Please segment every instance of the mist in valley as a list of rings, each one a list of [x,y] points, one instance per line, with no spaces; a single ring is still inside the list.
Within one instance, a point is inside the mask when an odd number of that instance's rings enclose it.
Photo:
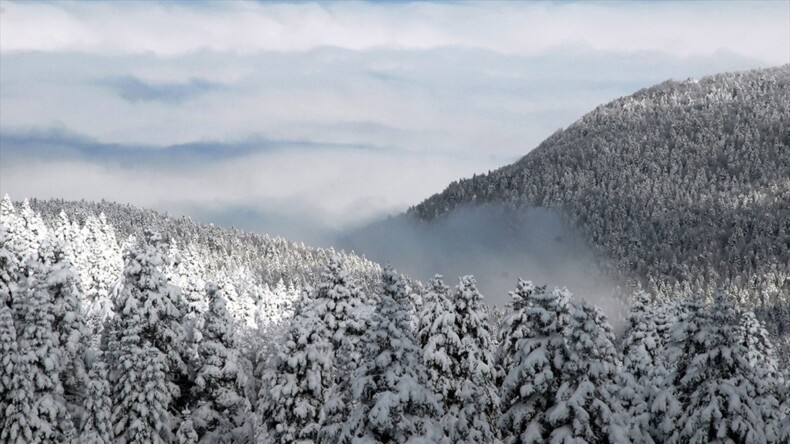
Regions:
[[[421,221],[407,215],[393,217],[341,234],[335,244],[336,248],[354,251],[382,264],[390,263],[402,273],[426,283],[436,274],[444,275],[446,285],[456,286],[458,277],[471,274],[475,276],[479,288],[488,302],[501,307],[509,301],[508,292],[514,290],[519,277],[530,281],[537,285],[567,287],[576,297],[601,307],[615,324],[621,319],[625,308],[622,302],[615,296],[617,284],[605,275],[601,267],[604,259],[597,255],[588,247],[580,233],[568,225],[557,211],[544,208],[511,209],[502,205],[487,204],[459,208],[445,217],[431,222]]]

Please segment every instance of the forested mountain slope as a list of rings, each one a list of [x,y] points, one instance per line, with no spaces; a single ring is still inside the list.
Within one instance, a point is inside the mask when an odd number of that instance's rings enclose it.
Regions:
[[[698,80],[669,81],[599,107],[564,130],[559,130],[518,162],[494,171],[450,184],[447,189],[410,209],[408,213],[425,220],[437,219],[466,203],[501,202],[517,207],[538,206],[558,208],[583,231],[590,245],[613,260],[612,272],[618,276],[638,279],[647,290],[660,296],[676,297],[696,291],[711,297],[720,287],[734,295],[739,303],[755,308],[777,333],[787,333],[790,311],[790,64],[776,68],[715,75]]]
[[[31,199],[15,205],[6,197],[2,204],[5,223],[17,224],[41,238],[49,232],[62,240],[67,247],[69,259],[78,270],[87,301],[83,304],[89,314],[101,322],[111,310],[109,298],[121,274],[123,248],[134,243],[136,239],[142,239],[145,231],[159,233],[169,244],[167,273],[169,278],[180,287],[201,292],[206,281],[210,280],[218,284],[229,300],[228,309],[240,325],[251,327],[279,324],[290,316],[291,306],[303,287],[314,283],[333,255],[339,254],[364,288],[371,288],[378,279],[381,269],[379,265],[355,255],[308,247],[277,237],[199,223],[185,217],[175,218],[152,210],[119,203]],[[201,301],[206,308],[208,301]]]
[[[227,228],[197,222],[187,217],[173,217],[153,210],[107,201],[96,202],[84,201],[40,200],[33,198],[28,201],[32,209],[40,213],[45,222],[52,225],[62,211],[78,222],[86,221],[90,216],[98,217],[102,213],[120,240],[133,236],[138,237],[146,230],[160,233],[179,245],[198,243],[212,252],[223,256],[219,261],[241,260],[264,282],[276,282],[281,279],[287,284],[297,285],[312,282],[334,254],[340,254],[362,281],[367,284],[370,279],[378,279],[381,269],[379,265],[355,254],[337,253],[330,249],[313,248],[280,237],[245,231],[233,227]]]

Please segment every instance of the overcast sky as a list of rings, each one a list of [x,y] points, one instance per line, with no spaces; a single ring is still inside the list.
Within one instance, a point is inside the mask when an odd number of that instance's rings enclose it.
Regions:
[[[18,200],[25,197],[115,200],[310,241],[320,230],[335,230],[399,212],[440,190],[453,180],[505,165],[529,152],[556,129],[567,126],[598,105],[670,78],[681,79],[722,72],[780,65],[790,62],[790,1],[551,3],[398,2],[280,3],[256,2],[1,2],[0,9],[0,191]]]

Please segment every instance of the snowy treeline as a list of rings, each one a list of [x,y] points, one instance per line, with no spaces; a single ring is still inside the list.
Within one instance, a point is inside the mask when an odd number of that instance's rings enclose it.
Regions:
[[[770,330],[784,336],[790,331],[790,131],[790,64],[775,68],[717,75],[694,81],[666,82],[598,107],[564,130],[559,130],[515,164],[450,184],[447,189],[411,209],[410,213],[422,219],[435,219],[465,204],[500,202],[515,206],[557,207],[585,234],[589,243],[613,262],[613,275],[638,281],[651,293],[665,298],[702,293],[710,302],[720,287],[733,295],[739,307],[754,309]]]
[[[505,315],[495,326],[472,277],[462,277],[452,290],[439,275],[424,288],[414,288],[391,268],[384,269],[372,290],[363,289],[341,255],[332,256],[318,277],[300,293],[275,352],[253,344],[270,342],[273,331],[261,325],[246,327],[228,311],[229,301],[220,284],[207,279],[179,285],[172,269],[197,259],[186,254],[178,263],[168,256],[173,250],[158,233],[147,232],[127,244],[119,261],[121,279],[107,291],[109,315],[92,328],[90,304],[74,255],[56,232],[50,232],[24,203],[18,212],[5,200],[0,227],[0,439],[4,442],[319,443],[416,442],[476,443],[579,442],[704,442],[783,443],[790,439],[788,376],[779,369],[769,334],[751,312],[738,311],[723,291],[708,305],[701,298],[661,302],[642,292],[635,293],[624,335],[618,342],[603,312],[560,289],[550,290],[519,280]]]
[[[33,199],[17,204],[19,212],[7,196],[2,204],[8,216],[6,224],[16,222],[35,231],[34,237],[52,234],[60,239],[81,280],[90,322],[94,327],[102,322],[110,312],[109,294],[121,277],[123,249],[134,242],[145,230],[159,232],[168,243],[166,276],[200,307],[207,308],[208,301],[198,295],[207,280],[215,282],[226,295],[229,311],[240,324],[252,328],[260,326],[277,326],[290,316],[292,304],[304,285],[314,282],[321,270],[335,254],[340,254],[362,284],[368,288],[381,272],[379,265],[353,254],[309,247],[290,242],[285,239],[197,223],[188,218],[172,218],[155,211],[108,202],[79,202]]]
[[[300,288],[306,284],[313,283],[333,255],[338,254],[342,256],[358,280],[366,287],[372,285],[381,273],[379,265],[352,253],[336,252],[332,249],[311,248],[282,238],[240,230],[235,228],[223,228],[208,224],[199,223],[187,217],[173,217],[150,209],[140,208],[131,205],[104,201],[98,202],[30,199],[29,206],[40,215],[47,227],[54,229],[61,225],[62,211],[73,224],[85,226],[93,219],[102,218],[114,231],[116,237],[122,244],[129,239],[141,236],[145,230],[158,232],[178,251],[179,255],[192,255],[203,261],[210,276],[225,272],[234,282],[237,287],[247,283],[273,287],[281,280],[286,287]],[[116,248],[116,254],[120,256],[122,248]],[[244,276],[230,276],[236,273]],[[243,287],[238,292],[246,292]]]

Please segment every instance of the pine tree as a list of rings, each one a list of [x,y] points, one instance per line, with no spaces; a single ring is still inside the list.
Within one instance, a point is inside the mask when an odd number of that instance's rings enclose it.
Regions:
[[[456,316],[454,305],[449,295],[450,289],[444,284],[442,276],[438,275],[431,281],[431,286],[424,298],[423,310],[421,311],[419,324],[418,339],[423,352],[423,363],[427,368],[431,389],[444,400],[454,395],[455,387],[455,381],[453,369],[454,362],[451,356],[456,356],[460,347],[460,339],[455,330]]]
[[[11,405],[6,414],[6,427],[13,433],[17,432],[28,441],[51,440],[68,443],[73,437],[73,423],[65,404],[61,379],[62,356],[57,335],[53,331],[53,318],[50,295],[46,289],[36,283],[36,279],[45,273],[43,264],[36,263],[31,260],[28,264],[28,269],[36,271],[20,285],[20,296],[13,300],[13,310],[17,318],[21,320],[17,333],[18,351],[17,359],[14,364],[13,393],[11,397]]]
[[[455,319],[455,332],[460,339],[460,346],[454,359],[454,374],[456,385],[451,397],[446,398],[444,404],[447,411],[452,417],[445,417],[445,424],[451,425],[449,436],[453,443],[469,443],[494,442],[497,436],[496,421],[499,411],[499,399],[494,381],[495,373],[494,360],[491,351],[491,329],[481,302],[483,297],[477,289],[474,278],[470,276],[461,277],[454,296]]]
[[[119,248],[112,229],[102,214],[98,218],[92,215],[86,218],[80,237],[84,245],[84,253],[81,274],[85,296],[85,309],[88,322],[94,333],[98,333],[98,328],[112,312],[111,292],[123,269],[123,260],[119,253]]]
[[[12,310],[5,304],[0,304],[0,426],[5,425],[5,414],[11,399],[14,388],[13,382],[14,376],[14,364],[19,359],[17,347],[17,336],[14,324]]]
[[[103,211],[99,216],[99,228],[102,240],[102,248],[101,253],[104,264],[103,270],[104,274],[103,278],[109,287],[120,275],[124,266],[123,258],[115,234],[115,230],[107,221]]]
[[[199,348],[201,366],[198,371],[193,392],[199,404],[191,417],[196,431],[203,442],[221,443],[244,442],[250,438],[249,433],[243,429],[247,423],[250,406],[248,401],[244,396],[244,376],[238,364],[238,353],[235,346],[230,316],[225,307],[225,300],[216,285],[210,282],[206,286],[207,297],[210,302],[209,310],[205,315],[203,335]]]
[[[781,407],[779,431],[778,429],[779,438],[778,442],[790,442],[790,384],[786,383],[789,379],[785,378],[785,386],[783,391],[785,395],[783,403]]]
[[[9,307],[12,305],[13,295],[17,283],[19,272],[19,264],[11,249],[11,233],[5,223],[0,223],[0,305],[5,305]]]
[[[185,326],[189,326],[190,331],[187,338],[196,348],[200,341],[203,327],[203,315],[208,309],[205,290],[205,283],[204,278],[206,271],[203,261],[194,250],[195,246],[189,245],[180,251],[171,245],[171,256],[175,259],[170,274],[171,279],[182,291],[185,308]]]
[[[183,330],[180,324],[180,291],[167,282],[161,271],[164,261],[160,235],[147,232],[145,243],[131,247],[127,252],[123,286],[116,298],[116,316],[109,331],[115,335],[104,340],[113,366],[110,375],[113,392],[113,429],[116,439],[122,442],[132,442],[138,439],[168,440],[174,420],[169,411],[171,402],[182,394],[176,381],[183,380],[185,369],[182,359]]]
[[[80,243],[75,234],[74,230],[74,226],[65,212],[62,209],[58,214],[57,220],[54,223],[54,229],[52,235],[59,240],[63,250],[69,261],[72,264],[77,268],[79,259],[77,254],[74,249],[76,245]]]
[[[531,307],[527,308],[525,330],[529,335],[521,342],[502,386],[502,415],[499,420],[499,426],[504,435],[513,437],[513,443],[522,444],[548,442],[552,428],[548,414],[555,404],[566,364],[571,358],[571,352],[567,344],[566,332],[571,322],[571,294],[565,290],[554,289],[553,291],[533,295]]]
[[[4,421],[0,430],[0,440],[10,444],[25,444],[33,442],[42,442],[47,434],[51,436],[53,434],[51,425],[37,418],[38,409],[34,408],[34,382],[31,377],[32,366],[28,350],[24,348],[25,355],[21,354],[19,350],[12,357],[13,365],[11,381],[6,380],[5,384],[8,395],[5,399],[5,413]],[[46,429],[41,431],[42,426]]]
[[[599,308],[578,300],[573,302],[572,316],[566,342],[570,347],[570,354],[561,375],[561,384],[557,391],[554,407],[548,411],[548,419],[552,429],[550,435],[551,442],[580,442],[619,443],[628,442],[626,423],[621,406],[616,397],[616,378],[618,370],[618,355],[613,344],[614,334],[603,313]]]
[[[699,297],[692,297],[677,302],[667,303],[659,310],[659,316],[663,313],[665,319],[676,319],[666,330],[658,329],[659,333],[665,331],[665,340],[660,361],[662,365],[655,366],[652,386],[656,387],[649,402],[651,411],[651,435],[656,442],[667,442],[678,433],[679,421],[683,411],[682,395],[678,390],[680,385],[677,381],[678,375],[683,373],[677,369],[686,365],[688,360],[694,355],[694,347],[692,339],[698,334],[702,327],[704,305]]]
[[[671,442],[709,442],[719,440],[727,440],[731,442],[752,443],[768,442],[767,427],[760,413],[760,401],[753,396],[758,376],[747,360],[747,350],[739,342],[739,321],[728,296],[720,293],[710,312],[702,310],[697,312],[699,329],[697,333],[688,338],[686,352],[680,359],[673,375],[678,395],[683,410],[678,420],[678,427],[670,438]]]
[[[44,223],[40,216],[32,210],[26,198],[22,204],[17,217],[11,219],[16,226],[11,230],[14,234],[12,237],[12,243],[14,251],[20,264],[25,264],[30,260],[35,260],[37,255],[40,242],[47,234],[48,232]]]
[[[81,398],[87,379],[83,358],[87,348],[89,332],[83,317],[80,305],[81,295],[78,286],[78,279],[60,241],[53,237],[49,236],[42,240],[39,249],[39,259],[45,266],[37,281],[39,287],[51,296],[52,328],[58,340],[57,346],[60,351],[64,393],[69,403],[79,406],[82,402]]]
[[[189,410],[187,410],[182,413],[183,418],[177,432],[176,437],[176,444],[197,444],[199,437],[197,433],[194,428],[194,425],[191,419],[190,420],[191,415]]]
[[[627,320],[628,322],[622,343],[623,361],[623,367],[618,376],[619,385],[618,396],[625,410],[630,424],[630,439],[636,443],[652,444],[653,440],[650,434],[650,411],[649,400],[656,395],[657,388],[653,385],[657,367],[660,363],[663,346],[663,339],[659,332],[654,319],[655,313],[648,294],[642,291],[637,291],[634,295],[631,303]]]
[[[352,409],[350,383],[348,376],[359,366],[361,355],[358,345],[369,315],[369,308],[363,302],[366,298],[353,279],[350,273],[345,267],[340,256],[334,255],[324,271],[312,297],[318,317],[325,326],[332,347],[334,367],[333,385],[328,394],[323,408],[325,421],[319,437],[320,442],[338,444],[347,443],[350,437],[346,428],[346,420]]]
[[[747,352],[746,359],[756,376],[753,381],[756,391],[754,397],[766,428],[765,432],[768,442],[781,442],[781,426],[783,421],[790,421],[781,407],[782,391],[786,382],[779,368],[778,360],[768,333],[762,324],[751,311],[745,311],[740,318],[740,343]]]
[[[182,295],[180,299],[182,306],[178,307],[183,314],[182,326],[184,335],[184,342],[181,347],[182,359],[186,367],[187,378],[181,381],[182,385],[189,381],[194,381],[198,370],[201,365],[198,349],[202,338],[202,333],[204,326],[204,315],[208,308],[206,301],[205,282],[203,277],[206,273],[202,260],[196,255],[190,245],[181,251],[171,243],[168,257],[171,261],[165,269],[165,273],[169,280],[181,289]],[[180,402],[181,407],[193,404],[191,393],[185,393]]]
[[[371,328],[363,337],[363,363],[355,373],[352,388],[358,406],[349,417],[348,424],[355,442],[386,442],[399,443],[414,442],[419,439],[428,442],[437,442],[444,435],[438,421],[441,411],[440,402],[427,385],[427,375],[421,361],[421,349],[416,345],[411,326],[411,299],[410,290],[392,268],[386,268],[382,278],[381,300],[373,316]]]
[[[157,347],[148,347],[138,351],[142,355],[136,361],[140,366],[134,369],[140,376],[139,381],[138,396],[126,405],[128,418],[126,419],[128,426],[123,434],[119,434],[116,427],[116,437],[122,442],[168,443],[173,439],[170,430],[172,422],[168,409],[172,402],[171,393],[166,384],[167,376],[167,358]]]
[[[505,370],[512,366],[512,360],[519,347],[520,341],[530,334],[525,330],[526,322],[526,312],[530,305],[533,294],[545,292],[545,287],[537,287],[530,281],[525,281],[519,278],[517,284],[516,290],[509,293],[511,300],[509,304],[509,312],[502,319],[498,334],[498,348],[495,356],[497,369],[497,387],[501,387],[506,375]]]
[[[16,217],[16,211],[12,201],[11,200],[9,195],[5,194],[0,202],[0,224],[6,225],[10,224],[11,220]]]
[[[105,363],[97,359],[91,366],[88,378],[84,402],[84,413],[78,442],[86,444],[110,444],[114,442],[111,418],[112,404],[110,397],[110,389]]]
[[[322,407],[326,396],[333,383],[332,362],[331,358],[332,348],[325,326],[315,311],[314,302],[309,295],[313,292],[308,286],[297,304],[295,314],[289,328],[283,350],[278,353],[270,369],[265,376],[260,396],[261,401],[259,409],[262,422],[265,426],[268,439],[263,441],[281,444],[300,442],[308,443],[317,441],[318,433],[322,425]]]

